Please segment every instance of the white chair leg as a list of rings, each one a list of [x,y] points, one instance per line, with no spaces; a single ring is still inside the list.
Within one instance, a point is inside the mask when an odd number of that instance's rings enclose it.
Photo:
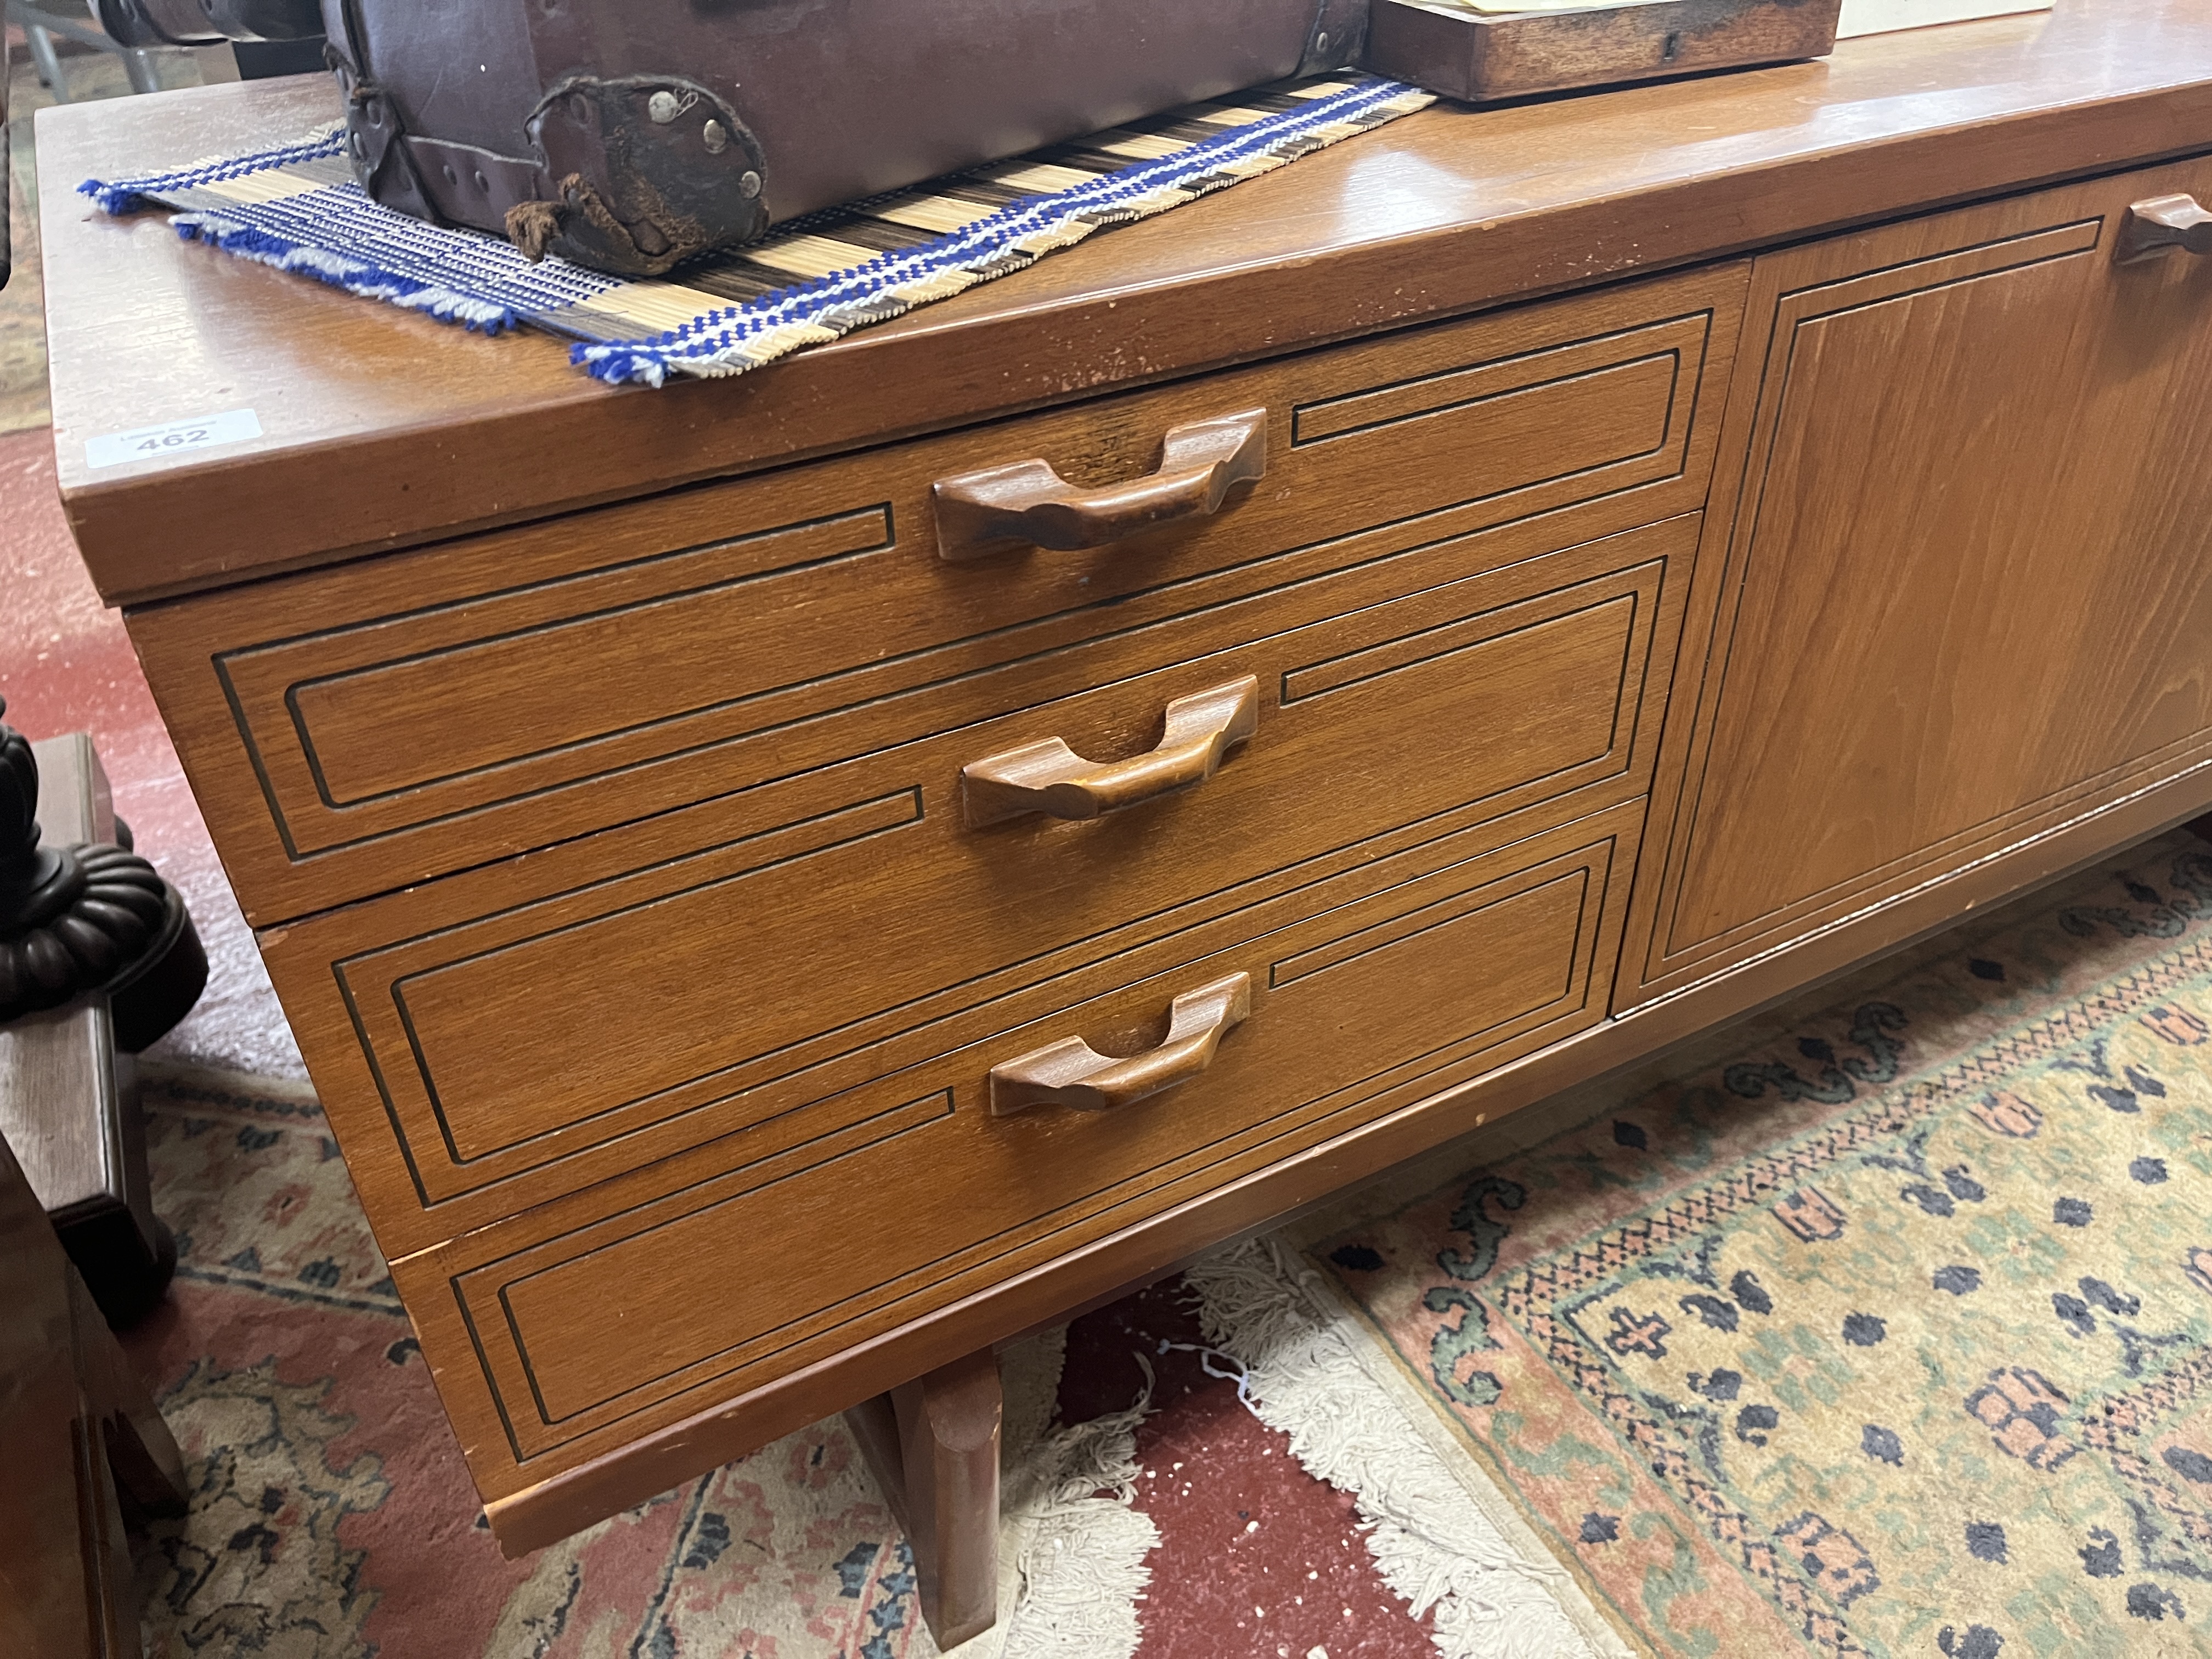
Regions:
[[[70,102],[67,82],[49,31],[36,26],[26,26],[26,33],[32,59],[39,77],[47,86],[58,105]]]
[[[149,51],[137,49],[125,49],[120,52],[127,76],[135,94],[146,94],[160,91],[161,88],[156,64]]]

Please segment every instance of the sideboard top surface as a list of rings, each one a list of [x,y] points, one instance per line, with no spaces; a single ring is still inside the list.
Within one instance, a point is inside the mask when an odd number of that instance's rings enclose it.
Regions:
[[[2060,0],[2057,11],[1844,41],[1829,59],[1479,110],[1443,105],[1164,217],[1110,233],[1022,274],[748,376],[653,390],[609,388],[568,365],[567,343],[535,333],[491,340],[180,241],[159,212],[106,220],[74,186],[289,137],[337,114],[336,92],[324,77],[229,85],[40,112],[39,147],[55,431],[62,492],[89,569],[110,603],[137,603],[1202,370],[1381,329],[2212,146],[2212,9],[2197,0]],[[88,438],[240,409],[253,410],[263,435],[200,455],[88,471]]]

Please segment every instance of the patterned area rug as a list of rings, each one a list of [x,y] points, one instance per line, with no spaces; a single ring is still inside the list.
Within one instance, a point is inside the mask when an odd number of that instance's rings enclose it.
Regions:
[[[193,1503],[183,1522],[157,1524],[140,1552],[148,1659],[927,1659],[938,1651],[921,1623],[910,1555],[840,1419],[817,1425],[520,1563],[501,1559],[319,1108],[303,1087],[215,1073],[149,1073],[144,1085],[156,1206],[179,1234],[179,1270],[169,1304],[125,1340],[186,1454]],[[1055,1333],[1008,1352],[1008,1488],[1001,1628],[959,1650],[979,1659],[1131,1654],[1152,1525],[1131,1509],[1136,1411],[1048,1432],[1062,1346]]]
[[[2212,847],[2181,833],[1847,983],[1831,1006],[1802,1005],[1740,1033],[1731,1057],[1612,1103],[1584,1126],[1491,1159],[1420,1198],[1365,1198],[1273,1248],[1246,1247],[1196,1273],[1211,1334],[1253,1368],[1262,1408],[1294,1431],[1310,1468],[1334,1456],[1370,1514],[1401,1533],[1396,1583],[1425,1571],[1449,1604],[1454,1573],[1474,1574],[1458,1623],[1437,1620],[1446,1653],[1642,1652],[1660,1656],[2160,1656],[2212,1653]],[[1334,1401],[1298,1402],[1279,1360],[1297,1346],[1358,1362]],[[1352,1447],[1339,1424],[1390,1411],[1416,1474]],[[1495,1587],[1542,1583],[1552,1603],[1509,1608]]]
[[[533,264],[501,238],[427,224],[377,205],[357,187],[343,154],[344,129],[334,125],[279,149],[79,187],[111,213],[130,213],[153,201],[184,210],[173,222],[183,235],[362,295],[490,332],[523,323],[577,340],[572,359],[602,380],[662,385],[668,375],[732,375],[1024,268],[1099,231],[1173,210],[1426,106],[1434,97],[1404,84],[1347,70],[1218,98],[920,186],[790,221],[762,242],[695,259],[661,280],[629,282],[551,258]]]

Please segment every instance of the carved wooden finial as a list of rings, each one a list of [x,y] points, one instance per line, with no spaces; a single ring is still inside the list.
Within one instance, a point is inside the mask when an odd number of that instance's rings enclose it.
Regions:
[[[19,732],[0,722],[0,1023],[33,1011],[64,1005],[85,992],[111,984],[136,967],[172,928],[168,885],[148,861],[112,845],[91,845],[57,848],[41,846],[37,816],[40,775],[31,744]]]
[[[27,867],[37,861],[40,835],[35,811],[39,789],[37,763],[29,742],[13,728],[0,722],[0,894],[28,883]],[[4,715],[7,706],[4,696],[0,696],[0,715]]]

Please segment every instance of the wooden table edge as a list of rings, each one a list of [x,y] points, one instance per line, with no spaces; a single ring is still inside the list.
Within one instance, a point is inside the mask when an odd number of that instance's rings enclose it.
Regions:
[[[1008,312],[1004,290],[973,315],[957,300],[744,377],[623,392],[586,384],[577,398],[237,453],[202,462],[90,478],[80,453],[83,434],[55,428],[60,494],[95,584],[109,605],[132,605],[425,543],[1152,385],[1370,333],[1591,287],[1954,204],[2212,149],[2212,84],[2178,82],[2138,87],[1932,126],[1401,235],[1059,295]],[[214,529],[237,510],[239,482],[251,477],[258,499],[313,495],[325,511],[260,523],[250,545]],[[1331,289],[1366,296],[1318,327],[1281,330],[1318,263],[1328,265]],[[562,455],[562,467],[504,476],[500,511],[481,511],[483,469],[529,452]],[[872,389],[927,378],[934,394],[887,418]],[[609,398],[619,396],[628,434],[610,446]],[[379,532],[329,541],[332,518]],[[1999,131],[2002,143],[1963,145],[1961,132]],[[644,486],[635,458],[643,450],[660,461]],[[1136,362],[1124,348],[1133,337],[1155,343]],[[1717,238],[1714,220],[1734,221],[1734,234]],[[1357,142],[1390,144],[1390,131]]]

